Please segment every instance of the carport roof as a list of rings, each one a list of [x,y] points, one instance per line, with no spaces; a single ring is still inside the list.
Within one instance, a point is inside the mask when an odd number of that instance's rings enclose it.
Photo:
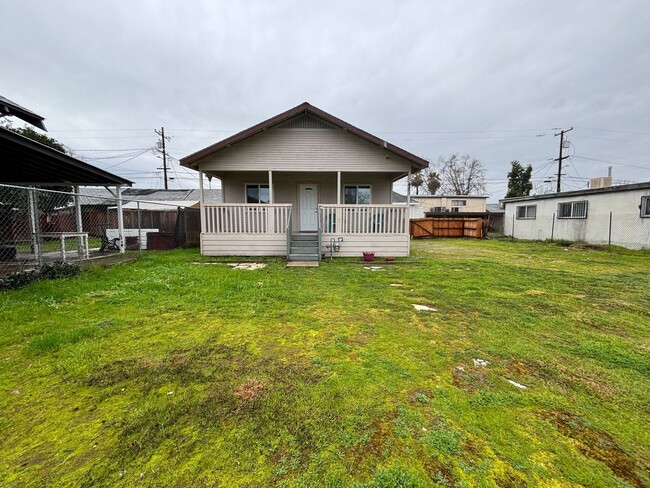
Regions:
[[[0,183],[9,184],[46,186],[69,185],[122,185],[131,186],[132,182],[25,137],[10,130],[0,127]]]
[[[47,131],[43,122],[44,118],[28,109],[27,109],[8,99],[6,97],[0,96],[0,116],[9,115],[17,117],[45,131]]]

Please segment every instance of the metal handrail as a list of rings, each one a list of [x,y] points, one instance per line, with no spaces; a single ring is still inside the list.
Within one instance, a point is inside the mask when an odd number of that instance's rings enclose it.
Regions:
[[[290,258],[291,247],[292,225],[292,207],[290,207],[288,213],[287,225],[286,230],[286,241],[287,245],[286,252],[287,260],[291,259]]]
[[[321,205],[319,205],[318,208],[318,214],[317,218],[318,226],[318,261],[322,260],[321,259],[322,253],[321,245],[323,244],[321,243],[322,237],[322,225],[321,219],[322,221],[321,214]]]

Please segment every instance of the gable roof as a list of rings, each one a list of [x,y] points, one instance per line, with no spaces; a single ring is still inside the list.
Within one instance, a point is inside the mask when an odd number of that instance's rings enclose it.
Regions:
[[[122,191],[122,197],[125,202],[133,202],[137,201],[144,202],[177,201],[191,202],[193,203],[200,200],[200,194],[199,189],[174,189],[170,190],[156,189],[145,189],[127,188]],[[106,188],[84,187],[80,189],[80,205],[115,205],[115,196],[111,191]],[[204,199],[208,202],[221,203],[222,198],[221,189],[204,189]]]
[[[332,125],[359,137],[409,161],[420,170],[429,166],[428,161],[352,125],[304,101],[304,103],[257,124],[236,134],[187,156],[180,160],[181,165],[193,168],[198,160],[208,155],[230,146],[268,129],[283,123],[300,114],[310,114],[319,118]]]

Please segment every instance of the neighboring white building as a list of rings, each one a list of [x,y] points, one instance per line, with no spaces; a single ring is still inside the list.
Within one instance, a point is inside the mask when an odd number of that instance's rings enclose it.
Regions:
[[[611,244],[633,249],[650,249],[650,182],[523,197],[508,198],[500,201],[505,207],[504,235],[522,239],[541,240],[552,239],[585,242],[595,244]]]

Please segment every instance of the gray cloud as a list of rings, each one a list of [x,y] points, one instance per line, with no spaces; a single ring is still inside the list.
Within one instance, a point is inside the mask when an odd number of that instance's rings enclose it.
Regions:
[[[608,161],[614,162],[615,180],[650,181],[650,88],[650,11],[644,1],[510,2],[299,1],[291,2],[39,2],[32,0],[5,4],[1,54],[4,64],[0,93],[45,116],[52,135],[89,159],[119,152],[92,152],[88,149],[112,150],[153,147],[156,139],[153,129],[164,125],[171,138],[168,151],[177,158],[305,101],[433,161],[455,152],[468,153],[485,162],[487,169],[491,199],[502,197],[510,160],[531,161],[539,182],[553,173],[558,144],[552,128],[576,126],[570,136],[574,157],[566,170],[567,189],[584,187],[587,178],[606,174]],[[112,169],[144,186],[160,185],[154,174],[160,163],[150,152]],[[95,160],[102,168],[119,163],[119,159]],[[175,184],[195,186],[195,179],[180,179]],[[190,178],[188,171],[177,168],[179,178]]]

